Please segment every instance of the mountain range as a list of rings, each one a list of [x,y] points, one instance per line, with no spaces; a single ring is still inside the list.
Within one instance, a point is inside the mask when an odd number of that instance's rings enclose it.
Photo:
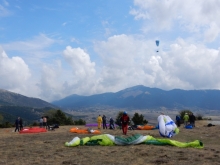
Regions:
[[[15,119],[19,116],[25,121],[28,123],[32,123],[35,120],[39,119],[44,113],[45,112],[52,109],[59,109],[56,106],[43,100],[36,98],[27,97],[23,95],[16,93],[11,92],[6,90],[0,89],[0,113],[3,117],[3,122],[11,122],[13,123]]]
[[[149,109],[149,110],[165,108],[167,109],[180,110],[186,109],[195,110],[220,110],[220,90],[187,90],[175,89],[167,91],[161,89],[155,88],[151,88],[140,85],[132,87],[114,93],[112,92],[105,93],[88,96],[82,96],[74,94],[60,100],[55,101],[51,103],[45,101],[40,99],[25,96],[5,90],[0,89],[0,113],[3,117],[5,121],[13,121],[17,116],[21,116],[23,118],[27,121],[32,121],[38,119],[45,112],[52,109],[71,110],[78,110],[87,109],[94,110],[98,108],[105,109],[111,108],[138,109]]]
[[[187,90],[175,89],[167,91],[161,89],[155,88],[151,88],[140,85],[132,87],[122,90],[115,93],[107,93],[99,94],[88,96],[82,96],[74,94],[67,97],[63,99],[52,102],[52,104],[57,106],[63,109],[73,109],[91,107],[97,107],[102,106],[118,108],[141,109],[157,109],[161,108],[178,109],[193,109],[216,110],[220,110],[220,90]]]
[[[29,97],[16,93],[11,92],[6,90],[0,89],[0,105],[4,105],[17,106],[31,107],[35,108],[39,108],[50,107],[55,108],[56,106],[43,100],[36,98]]]

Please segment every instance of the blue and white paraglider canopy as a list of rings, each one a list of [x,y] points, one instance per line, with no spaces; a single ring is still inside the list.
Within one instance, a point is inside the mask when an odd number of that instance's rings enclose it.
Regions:
[[[159,47],[159,40],[154,41],[156,42],[156,46]],[[157,52],[159,52],[158,48],[156,51]]]
[[[155,41],[157,46],[159,46],[159,40],[157,40]]]

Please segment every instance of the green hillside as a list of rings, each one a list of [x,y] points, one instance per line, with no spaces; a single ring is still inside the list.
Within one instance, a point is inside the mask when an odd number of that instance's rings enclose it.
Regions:
[[[3,117],[3,122],[7,122],[14,123],[14,122],[17,117],[21,117],[22,119],[28,123],[32,123],[33,121],[37,120],[47,111],[53,109],[49,107],[41,108],[24,107],[18,106],[0,106],[0,113]]]
[[[6,90],[0,89],[0,113],[3,117],[3,121],[1,121],[2,123],[7,122],[9,122],[13,124],[15,120],[18,116],[22,118],[24,122],[28,124],[33,122],[39,120],[42,115],[44,115],[45,112],[52,109],[58,109],[57,107],[52,104],[38,98],[33,98],[21,95],[21,94],[11,92]]]

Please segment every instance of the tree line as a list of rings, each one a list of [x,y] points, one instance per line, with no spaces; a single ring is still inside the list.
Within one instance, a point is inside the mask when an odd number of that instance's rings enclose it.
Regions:
[[[63,112],[60,110],[52,110],[54,109],[47,111],[41,116],[46,116],[47,118],[48,125],[58,124],[59,125],[85,125],[86,123],[86,121],[82,119],[74,120],[73,119],[71,115],[68,115]],[[148,123],[148,122],[144,117],[143,115],[138,113],[134,113],[133,117],[130,118],[134,125],[144,125]],[[11,123],[7,121],[3,123],[4,116],[0,114],[0,128],[6,128],[13,127],[15,123]],[[121,115],[122,117],[123,112],[121,111],[117,114],[115,122],[117,124],[119,124],[120,120]],[[180,115],[182,119],[184,115],[186,113],[193,113],[189,110],[183,110],[179,112],[179,116]],[[197,114],[196,119],[198,120],[202,120],[203,118],[203,116],[201,114]],[[31,125],[35,126],[39,125],[38,121],[31,124]]]

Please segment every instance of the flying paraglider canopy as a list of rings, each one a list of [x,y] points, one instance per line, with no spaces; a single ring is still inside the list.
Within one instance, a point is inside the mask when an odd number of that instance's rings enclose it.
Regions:
[[[158,48],[159,44],[159,40],[154,41],[156,42],[156,45]],[[159,52],[159,50],[155,51],[158,52]]]
[[[155,41],[157,46],[159,46],[159,40],[157,40]]]

